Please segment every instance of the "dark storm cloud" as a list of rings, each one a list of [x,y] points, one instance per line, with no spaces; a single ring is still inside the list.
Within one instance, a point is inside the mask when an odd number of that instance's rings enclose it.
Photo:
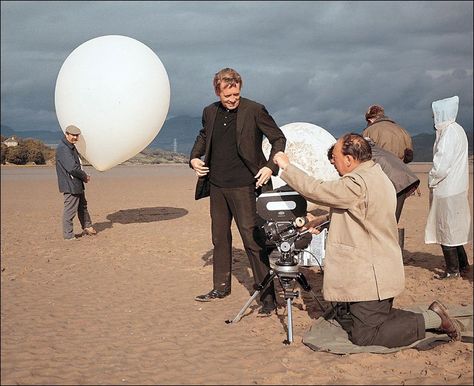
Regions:
[[[58,72],[65,59],[77,46],[94,37],[113,34],[125,35],[140,40],[155,51],[166,67],[173,88],[169,116],[187,115],[200,116],[203,106],[215,99],[211,84],[212,75],[222,67],[235,67],[244,77],[243,95],[264,103],[280,125],[297,121],[316,123],[337,135],[348,130],[359,131],[364,124],[363,115],[368,105],[378,103],[384,105],[388,114],[414,133],[431,131],[432,123],[430,106],[433,100],[459,95],[461,103],[458,121],[466,128],[472,128],[473,102],[473,2],[1,2],[1,71],[2,123],[16,129],[58,129],[54,108],[54,88]]]

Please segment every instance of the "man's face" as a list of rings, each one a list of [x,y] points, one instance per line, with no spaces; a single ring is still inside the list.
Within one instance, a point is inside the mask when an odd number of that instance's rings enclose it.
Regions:
[[[75,144],[79,139],[79,135],[81,134],[74,134],[66,133],[66,137],[67,141],[73,144]]]
[[[233,110],[237,108],[239,104],[240,100],[240,83],[234,86],[230,86],[224,82],[220,84],[220,91],[218,95],[220,99],[222,105],[229,110]]]
[[[338,140],[335,145],[332,154],[332,158],[331,163],[334,165],[340,176],[344,175],[351,171],[351,156],[344,155],[342,152],[342,144],[341,140]]]

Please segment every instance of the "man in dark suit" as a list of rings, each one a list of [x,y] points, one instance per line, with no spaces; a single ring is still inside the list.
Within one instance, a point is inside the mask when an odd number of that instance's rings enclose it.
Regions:
[[[261,191],[271,190],[271,176],[278,174],[278,167],[271,161],[277,152],[285,150],[286,138],[263,105],[240,96],[242,79],[234,69],[224,68],[216,74],[213,81],[215,92],[220,100],[203,109],[202,127],[197,137],[190,156],[190,165],[199,177],[196,189],[196,200],[210,195],[210,210],[212,226],[213,258],[213,288],[209,293],[197,296],[196,301],[209,301],[228,296],[231,292],[232,246],[231,221],[235,219],[250,263],[255,283],[259,285],[269,270],[269,260],[265,245],[265,237],[259,225],[259,218],[256,213],[256,198]],[[261,314],[270,314],[276,307],[274,288],[272,282],[260,297],[262,303]],[[272,146],[268,162],[262,152],[262,142],[264,134]]]
[[[63,236],[65,240],[77,240],[73,231],[73,220],[77,212],[82,227],[84,235],[94,235],[98,232],[92,227],[91,219],[87,207],[87,201],[85,197],[84,184],[90,182],[90,177],[82,168],[78,152],[75,145],[78,140],[81,133],[80,129],[73,125],[69,125],[66,129],[65,135],[56,150],[56,169],[58,181],[59,191],[63,193],[64,197],[63,228]]]

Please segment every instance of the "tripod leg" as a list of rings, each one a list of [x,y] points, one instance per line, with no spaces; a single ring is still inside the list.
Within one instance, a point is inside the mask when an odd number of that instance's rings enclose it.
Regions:
[[[287,304],[288,324],[288,335],[287,333],[288,339],[288,344],[292,343],[293,341],[293,334],[292,315],[292,300],[291,298],[287,298]]]
[[[306,278],[303,273],[299,272],[297,273],[296,279],[301,286],[305,291],[310,291],[311,289],[311,287],[308,282]]]
[[[259,295],[260,291],[258,290],[257,289],[254,293],[248,300],[243,307],[235,317],[233,320],[226,320],[227,325],[228,324],[232,323],[236,323],[240,320],[244,313],[250,305],[256,298]]]
[[[224,321],[228,324],[237,322],[240,320],[244,313],[250,305],[257,297],[260,293],[262,291],[266,288],[268,284],[272,281],[276,274],[273,270],[270,270],[266,276],[263,280],[257,287],[257,289],[253,294],[248,300],[233,320],[228,320]]]
[[[312,289],[303,273],[299,272],[297,273],[296,279],[303,289],[311,294],[312,298],[317,302],[319,306],[322,310],[324,312],[326,311],[326,307],[323,306]]]

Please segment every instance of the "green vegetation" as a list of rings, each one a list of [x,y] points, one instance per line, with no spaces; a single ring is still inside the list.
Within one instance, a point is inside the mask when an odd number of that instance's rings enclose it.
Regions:
[[[16,137],[19,146],[13,146],[7,147],[3,142],[6,138],[1,135],[1,164],[11,163],[9,164],[23,165],[30,164],[43,165],[45,164],[54,165],[55,161],[55,149],[48,147],[40,140],[28,138],[24,139]],[[147,148],[129,160],[122,164],[151,164],[174,163],[187,163],[189,160],[186,155],[160,149],[149,149]],[[81,156],[84,165],[89,165],[89,163],[85,158]]]
[[[39,165],[43,165],[50,161],[54,160],[55,155],[55,151],[39,140],[29,138],[25,139],[17,138],[18,144],[19,145],[8,147],[2,143],[6,139],[1,135],[1,164],[10,163],[18,165],[24,165],[29,163],[33,163]]]

